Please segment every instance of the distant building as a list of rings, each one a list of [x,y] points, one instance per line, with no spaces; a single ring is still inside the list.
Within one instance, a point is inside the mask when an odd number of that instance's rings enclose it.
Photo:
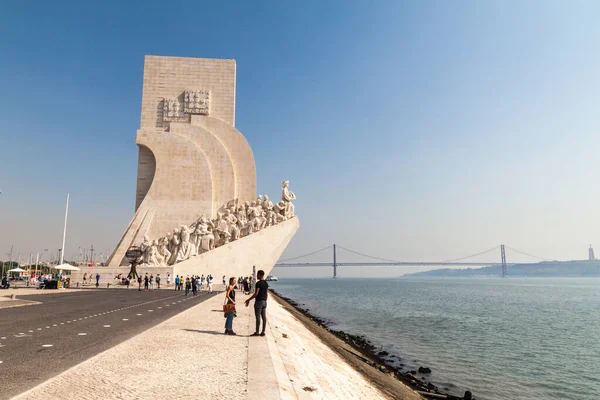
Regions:
[[[594,250],[593,249],[590,243],[589,252],[589,259],[590,261],[595,260]]]

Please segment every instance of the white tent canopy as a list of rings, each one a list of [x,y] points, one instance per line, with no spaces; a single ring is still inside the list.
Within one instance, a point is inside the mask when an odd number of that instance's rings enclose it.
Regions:
[[[53,269],[67,271],[78,271],[81,269],[79,268],[71,265],[69,264],[66,263],[58,265],[52,267]]]
[[[27,271],[19,267],[6,271],[9,272],[25,272]]]

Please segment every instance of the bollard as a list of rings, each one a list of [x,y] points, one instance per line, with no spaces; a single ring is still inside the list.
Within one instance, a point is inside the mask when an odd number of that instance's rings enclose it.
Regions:
[[[77,288],[79,288],[79,282],[77,282]]]
[[[107,290],[110,286],[110,283],[107,283]]]
[[[16,299],[16,294],[12,293],[14,294],[11,294],[11,299],[14,300]]]

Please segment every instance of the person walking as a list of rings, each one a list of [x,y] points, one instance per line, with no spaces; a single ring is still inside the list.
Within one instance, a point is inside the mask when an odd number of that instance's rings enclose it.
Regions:
[[[149,287],[149,280],[148,273],[146,273],[144,279],[144,291],[148,291]]]
[[[150,290],[154,290],[154,278],[153,274],[151,274],[149,280],[149,285]]]
[[[212,275],[208,275],[207,277],[208,291],[211,295],[213,291],[213,279]]]
[[[185,296],[188,296],[189,293],[191,288],[191,281],[189,277],[189,276],[185,278]]]
[[[167,289],[170,286],[171,282],[171,276],[169,272],[167,272],[166,280],[167,284]]]
[[[222,279],[222,283],[225,290],[226,287],[226,277],[227,276],[223,275]]]
[[[197,281],[195,276],[193,276],[191,282],[192,294],[194,298],[197,294]]]
[[[87,283],[87,273],[84,273],[83,278],[83,285],[86,285]]]
[[[256,323],[256,331],[250,336],[265,336],[266,326],[267,321],[266,316],[266,311],[269,285],[264,279],[264,271],[260,269],[257,273],[258,282],[256,284],[256,289],[254,294],[244,302],[247,308],[251,299],[255,299],[254,307]],[[262,318],[262,330],[260,330],[260,324]]]
[[[175,291],[179,290],[180,280],[180,278],[178,274],[175,279]]]
[[[243,287],[243,290],[244,294],[250,294],[250,288],[248,279],[249,278],[245,277],[242,283]]]
[[[161,282],[160,274],[157,274],[156,279],[157,289],[160,289],[160,280]]]
[[[229,311],[225,313],[226,322],[225,323],[225,335],[237,335],[233,330],[233,319],[235,315],[235,283],[236,281],[234,276],[229,279],[229,284],[226,291],[225,300],[225,305],[234,305],[226,309],[224,306],[224,311]]]
[[[203,287],[205,282],[205,277],[203,273],[200,279],[201,279],[201,290],[202,288]]]
[[[142,279],[141,275],[138,275],[137,282],[138,280],[138,290],[141,291],[142,289],[141,290],[142,284]]]
[[[96,287],[99,287],[100,274],[98,272],[96,275]]]

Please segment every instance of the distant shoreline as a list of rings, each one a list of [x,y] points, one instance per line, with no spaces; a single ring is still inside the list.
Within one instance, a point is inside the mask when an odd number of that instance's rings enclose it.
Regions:
[[[312,315],[293,300],[278,293],[274,289],[269,289],[272,293],[283,306],[321,340],[381,391],[391,399],[403,398],[398,395],[409,388],[420,394],[425,398],[437,398],[451,400],[459,400],[464,399],[444,392],[422,377],[416,377],[416,371],[404,372],[392,365],[383,357],[389,353],[378,351],[367,338],[350,334],[345,332],[330,329],[325,321]]]

